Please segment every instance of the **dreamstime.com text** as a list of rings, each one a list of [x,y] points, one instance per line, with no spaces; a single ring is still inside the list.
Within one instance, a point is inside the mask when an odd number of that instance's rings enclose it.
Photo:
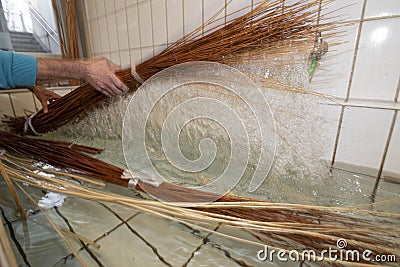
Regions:
[[[347,241],[344,239],[338,239],[336,248],[328,247],[328,249],[317,252],[313,250],[305,250],[301,251],[294,250],[272,249],[265,245],[263,249],[259,250],[257,254],[257,259],[261,261],[271,261],[269,262],[278,261],[282,262],[293,261],[311,261],[316,262],[329,260],[327,261],[356,262],[378,262],[382,263],[387,262],[396,262],[396,255],[388,254],[390,255],[374,255],[372,251],[367,249],[362,251],[354,250],[346,250],[347,245]]]

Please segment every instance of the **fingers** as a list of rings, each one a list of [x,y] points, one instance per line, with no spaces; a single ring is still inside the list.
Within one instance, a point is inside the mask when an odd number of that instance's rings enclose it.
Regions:
[[[129,89],[127,86],[114,75],[113,74],[111,75],[107,75],[107,79],[100,81],[101,80],[96,81],[95,88],[97,90],[109,97],[112,96],[120,95],[126,93]]]
[[[108,61],[108,64],[110,68],[111,69],[115,72],[116,71],[122,70],[122,67],[119,66],[115,64],[110,61]]]
[[[121,92],[121,94],[125,93],[129,91],[129,87],[126,86],[116,75],[112,75],[111,77],[111,81],[114,86]]]
[[[50,91],[48,98],[49,96],[49,100],[52,99],[58,99],[62,97],[56,93],[52,91]]]
[[[42,99],[40,100],[42,107],[44,113],[48,113],[48,106],[47,99],[45,100],[46,99]]]
[[[87,62],[86,66],[85,76],[86,76],[85,80],[93,86],[97,90],[105,95],[109,97],[119,95],[126,93],[130,89],[115,75],[115,71],[121,70],[121,67],[114,64],[110,61],[104,58],[100,58],[102,59],[97,59]]]

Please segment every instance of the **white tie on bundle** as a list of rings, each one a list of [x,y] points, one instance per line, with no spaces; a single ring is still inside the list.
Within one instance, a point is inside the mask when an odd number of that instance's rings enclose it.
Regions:
[[[140,181],[149,185],[155,186],[156,187],[160,186],[163,182],[163,178],[154,178],[147,175],[138,171],[132,172],[128,170],[124,170],[122,176],[121,174],[121,179],[129,179],[129,183],[128,187],[131,189],[134,189],[138,183]]]

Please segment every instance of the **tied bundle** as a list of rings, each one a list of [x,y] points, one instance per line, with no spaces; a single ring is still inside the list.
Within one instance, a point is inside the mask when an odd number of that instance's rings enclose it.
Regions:
[[[288,250],[294,249],[299,250],[306,249],[320,253],[330,247],[336,247],[340,240],[346,240],[346,250],[357,251],[361,254],[366,250],[371,250],[370,258],[376,255],[394,255],[399,258],[399,230],[400,215],[370,210],[369,204],[365,207],[328,207],[281,203],[274,203],[230,195],[222,196],[213,203],[191,205],[192,202],[210,198],[210,193],[190,189],[164,182],[157,187],[147,184],[144,180],[137,183],[136,188],[160,196],[176,203],[165,203],[122,196],[84,186],[71,181],[71,179],[94,183],[94,180],[88,181],[83,175],[126,186],[128,181],[118,177],[124,173],[122,169],[85,155],[84,153],[100,153],[97,149],[55,141],[24,137],[2,132],[0,136],[0,147],[8,151],[0,156],[0,167],[3,174],[9,181],[10,191],[16,183],[21,192],[28,194],[20,183],[40,188],[91,200],[112,202],[185,224],[202,231],[209,231],[227,238],[258,246],[268,245],[274,248]],[[318,258],[319,264],[350,264],[368,266],[375,263],[362,260],[353,259],[332,262],[331,256],[339,256],[340,251],[336,250],[333,255]],[[249,239],[237,237],[234,233],[222,234],[207,227],[216,223],[250,233],[254,238]],[[45,162],[64,168],[68,172],[56,172],[32,163],[36,161]],[[18,191],[14,187],[14,199],[18,200]],[[50,177],[42,173],[56,174],[56,176]],[[21,214],[25,214],[23,208],[20,204]],[[36,159],[30,162],[26,157]],[[316,257],[308,260],[317,260]],[[391,262],[395,266],[397,262]]]
[[[225,22],[218,18],[219,12],[202,26],[182,38],[159,54],[140,64],[134,70],[128,69],[117,73],[118,77],[133,91],[137,89],[143,81],[148,79],[157,72],[174,65],[192,61],[210,61],[233,65],[238,65],[253,59],[261,60],[265,54],[279,54],[292,53],[296,51],[311,51],[318,33],[334,29],[333,23],[322,23],[321,8],[334,0],[316,0],[298,1],[290,5],[286,5],[284,0],[263,0],[248,13],[233,19],[229,19],[238,12],[228,15]],[[45,114],[42,110],[35,114],[28,117],[20,117],[16,118],[6,117],[5,121],[19,134],[40,134],[52,131],[105,102],[106,98],[101,93],[96,91],[88,84],[84,84],[62,98],[49,105],[49,112]]]

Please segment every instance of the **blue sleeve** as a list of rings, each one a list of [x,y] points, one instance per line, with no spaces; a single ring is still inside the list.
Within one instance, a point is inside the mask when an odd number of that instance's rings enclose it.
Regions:
[[[13,52],[0,50],[0,88],[13,88],[17,86],[32,86],[36,84],[37,65],[36,58],[32,56],[25,55],[14,53]]]

